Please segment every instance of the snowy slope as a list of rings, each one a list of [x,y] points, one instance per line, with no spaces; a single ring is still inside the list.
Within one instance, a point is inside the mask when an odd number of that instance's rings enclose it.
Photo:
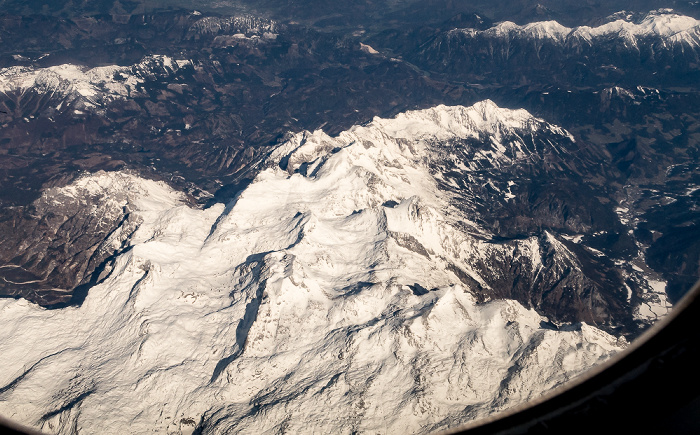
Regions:
[[[531,238],[506,246],[488,244],[476,236],[484,230],[451,205],[450,193],[439,189],[434,167],[442,143],[472,137],[492,136],[545,125],[525,112],[500,109],[488,100],[469,108],[441,106],[359,126],[332,138],[320,131],[297,134],[270,155],[265,170],[231,203],[200,210],[190,208],[162,184],[133,178],[121,183],[132,212],[141,218],[107,280],[91,289],[82,307],[49,311],[21,300],[0,300],[0,414],[55,433],[106,432],[119,428],[133,432],[190,433],[197,427],[205,433],[424,433],[449,427],[516,405],[568,380],[624,347],[625,342],[584,323],[555,330],[544,325],[542,316],[512,300],[492,299],[487,276],[469,266],[499,256],[510,262],[520,254],[533,274],[543,272],[544,262],[556,262],[546,273],[554,273],[576,259],[555,237]],[[73,195],[92,186],[120,186],[104,178],[125,176],[103,173],[83,178],[54,195]],[[503,163],[507,153],[489,155],[494,164]]]

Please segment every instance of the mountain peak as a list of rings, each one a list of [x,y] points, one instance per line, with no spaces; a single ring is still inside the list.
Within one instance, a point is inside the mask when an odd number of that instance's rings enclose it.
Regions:
[[[376,117],[369,123],[359,126],[355,126],[334,138],[319,130],[312,132],[307,131],[295,134],[273,152],[268,160],[267,166],[278,165],[290,173],[299,170],[302,164],[314,166],[312,162],[319,163],[331,154],[354,143],[374,144],[379,143],[407,156],[414,161],[429,158],[430,151],[426,147],[427,145],[445,143],[456,139],[479,138],[485,136],[493,137],[495,142],[500,142],[502,135],[520,131],[550,130],[572,139],[569,133],[562,129],[548,124],[523,109],[514,110],[500,107],[489,99],[475,103],[471,106],[450,106],[440,105],[430,108],[404,112],[393,118],[382,118]],[[311,173],[312,169],[304,169],[304,173]],[[402,146],[407,142],[412,143],[410,147]]]
[[[667,39],[672,38],[679,39],[679,35],[687,35],[681,38],[694,45],[698,45],[698,37],[687,36],[700,34],[700,20],[687,16],[677,14],[670,9],[659,9],[648,13],[639,21],[634,20],[634,14],[619,13],[612,16],[613,21],[595,27],[585,26],[569,28],[553,20],[529,23],[524,25],[519,25],[509,21],[502,22],[489,29],[481,31],[474,29],[458,29],[451,34],[459,33],[473,37],[481,36],[496,37],[547,39],[561,44],[570,39],[577,39],[590,40],[594,38],[617,36],[624,38],[658,38]]]

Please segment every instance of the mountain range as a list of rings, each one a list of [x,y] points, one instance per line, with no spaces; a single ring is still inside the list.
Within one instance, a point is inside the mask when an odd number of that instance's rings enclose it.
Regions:
[[[422,433],[452,427],[537,396],[625,347],[626,341],[573,318],[610,322],[618,310],[643,315],[644,305],[661,314],[667,309],[640,293],[632,305],[625,290],[612,295],[584,272],[575,243],[552,234],[496,243],[458,196],[459,189],[446,189],[488,166],[504,172],[562,153],[558,144],[572,145],[571,135],[522,111],[509,111],[487,100],[470,107],[438,107],[374,121],[331,137],[321,131],[297,133],[268,156],[256,178],[230,202],[201,210],[187,205],[185,197],[163,184],[121,171],[86,175],[41,197],[44,205],[121,223],[104,244],[120,250],[100,271],[101,277],[80,306],[48,311],[29,303],[3,300],[3,324],[23,327],[2,329],[2,364],[13,377],[3,382],[0,412],[52,432],[100,431],[128,424],[132,431],[201,431],[217,433],[236,431],[365,431]],[[477,149],[455,142],[489,136]],[[513,201],[513,184],[505,183],[501,201]],[[481,153],[481,159],[454,154],[460,151]],[[522,139],[539,135],[530,148]],[[19,343],[36,342],[30,352]],[[534,310],[553,312],[550,320]],[[104,407],[120,410],[105,417]]]
[[[605,15],[579,4],[567,15],[561,4],[513,2],[510,16],[492,2],[437,7],[399,0],[378,11],[372,3],[341,14],[350,4],[198,2],[195,9],[160,8],[133,2],[107,0],[77,5],[0,2],[0,180],[0,362],[0,414],[52,433],[103,432],[111,428],[178,433],[280,432],[425,433],[451,428],[533,399],[612,356],[668,312],[700,276],[700,93],[700,21],[694,4],[640,6]]]

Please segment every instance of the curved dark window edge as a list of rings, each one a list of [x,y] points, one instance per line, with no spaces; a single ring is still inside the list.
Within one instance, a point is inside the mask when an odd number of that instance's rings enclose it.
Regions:
[[[633,433],[700,434],[700,280],[676,305],[671,313],[654,325],[626,349],[578,378],[555,389],[539,398],[495,415],[444,433],[472,435],[491,434],[552,434]],[[0,433],[15,434],[42,435],[39,431],[20,425],[0,416]]]
[[[10,435],[44,435],[43,433],[22,425],[16,423],[0,415],[0,433]]]
[[[626,349],[596,368],[538,398],[487,418],[482,419],[445,433],[470,435],[493,434],[565,434],[617,433],[700,434],[700,280],[676,305],[670,314],[656,323]]]

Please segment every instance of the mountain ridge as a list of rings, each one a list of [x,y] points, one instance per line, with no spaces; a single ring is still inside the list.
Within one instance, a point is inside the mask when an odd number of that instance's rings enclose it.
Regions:
[[[379,120],[331,140],[357,139],[338,150],[304,154],[305,148],[318,151],[328,137],[321,134],[307,136],[305,145],[287,147],[301,157],[287,170],[278,165],[286,153],[272,154],[270,164],[230,204],[194,209],[162,183],[148,182],[116,173],[101,173],[79,179],[76,186],[98,193],[114,176],[139,187],[132,208],[140,223],[126,241],[129,248],[116,256],[110,273],[91,289],[81,306],[49,311],[23,301],[0,300],[7,327],[0,331],[0,357],[8,368],[0,390],[2,412],[56,433],[129,425],[132,430],[157,429],[183,433],[222,433],[237,430],[326,430],[339,425],[347,430],[425,433],[454,426],[528,400],[600,362],[625,346],[626,341],[583,323],[556,326],[534,310],[487,292],[488,284],[478,270],[467,267],[465,255],[482,258],[489,250],[505,256],[509,252],[459,231],[444,214],[448,204],[425,160],[431,133],[445,139],[438,126],[446,117],[425,116],[428,134],[412,143],[401,137],[401,126],[414,126],[418,112],[394,121],[394,134],[389,133],[390,120]],[[551,235],[544,235],[554,262],[572,254]],[[490,102],[452,112],[499,113]],[[541,243],[531,239],[520,244],[524,256],[539,261],[541,254],[524,249]],[[35,341],[31,350],[20,358],[16,342]],[[120,408],[120,415],[103,413],[104,406]],[[31,404],[20,399],[40,387]],[[72,195],[81,190],[71,185],[63,190]],[[437,108],[431,113],[446,115],[446,108]],[[307,162],[310,172],[298,171]],[[394,410],[387,422],[386,407]],[[513,112],[520,121],[524,112]]]

